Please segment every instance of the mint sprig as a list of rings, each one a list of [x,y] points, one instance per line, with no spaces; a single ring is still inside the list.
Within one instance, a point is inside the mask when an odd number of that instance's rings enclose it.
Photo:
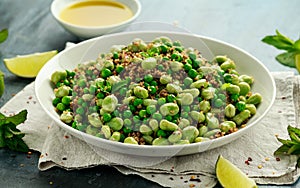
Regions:
[[[280,54],[276,56],[276,60],[280,63],[286,66],[293,67],[291,68],[296,68],[295,58],[297,54],[300,54],[300,37],[298,40],[294,41],[288,37],[282,34],[277,30],[276,31],[276,35],[272,35],[264,37],[261,41],[265,43],[271,45],[280,50],[284,50],[285,52]]]
[[[290,139],[286,139],[277,138],[278,141],[282,143],[282,144],[274,153],[275,156],[280,155],[300,155],[300,129],[289,125],[287,128],[287,129]],[[298,157],[298,162],[297,164],[299,168],[300,166],[300,157]]]
[[[7,147],[12,150],[23,152],[28,152],[29,149],[25,142],[24,142],[22,138],[26,135],[20,131],[17,127],[18,124],[24,123],[27,118],[27,110],[24,110],[13,116],[8,117],[1,113],[0,114],[0,148],[5,147]]]

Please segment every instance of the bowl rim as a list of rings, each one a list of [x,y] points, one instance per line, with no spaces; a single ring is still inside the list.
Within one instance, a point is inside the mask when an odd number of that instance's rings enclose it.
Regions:
[[[225,145],[232,142],[234,140],[239,138],[246,133],[247,130],[252,128],[260,122],[270,110],[275,100],[276,96],[276,87],[274,79],[269,71],[264,64],[255,57],[248,52],[236,46],[220,40],[214,38],[196,34],[190,33],[163,31],[131,31],[129,32],[125,32],[109,34],[89,39],[81,42],[69,48],[64,50],[55,56],[45,65],[50,64],[54,61],[59,58],[61,54],[65,52],[70,51],[74,48],[76,48],[79,44],[92,43],[102,39],[102,38],[113,37],[123,35],[142,34],[181,35],[191,36],[210,41],[223,44],[241,52],[248,56],[257,62],[261,67],[267,74],[271,81],[270,85],[271,84],[273,89],[272,93],[272,97],[269,101],[269,104],[265,110],[259,116],[259,117],[245,127],[237,131],[225,136],[213,139],[203,142],[194,143],[181,145],[170,145],[166,146],[152,145],[138,145],[116,142],[94,136],[78,130],[64,123],[47,110],[38,94],[38,88],[35,83],[35,91],[37,98],[43,109],[60,127],[66,129],[70,134],[74,133],[74,134],[82,136],[82,138],[86,137],[90,140],[107,144],[106,146],[111,146],[115,148],[121,148],[127,150],[137,150],[151,149],[151,151],[157,150],[159,153],[165,151],[166,155],[163,154],[152,157],[165,157],[171,155],[167,155],[168,151],[176,150],[180,153],[181,149],[188,149],[196,147],[198,148],[201,147],[209,146],[216,142],[219,143],[226,142],[226,144],[220,144]],[[189,153],[187,154],[173,154],[175,156],[194,154],[193,153]],[[138,153],[138,156],[148,156],[150,155]],[[39,73],[36,80],[41,76]],[[218,146],[209,149],[218,148]],[[121,151],[119,153],[123,153],[129,154]],[[225,141],[230,140],[229,143]],[[84,138],[83,141],[87,142]],[[45,68],[48,66],[44,66]]]
[[[72,24],[61,19],[58,14],[55,13],[56,6],[55,8],[56,3],[60,0],[53,0],[50,7],[51,13],[57,21],[69,27],[72,27],[78,29],[94,30],[103,29],[109,29],[117,27],[128,24],[133,21],[140,15],[142,6],[139,0],[129,0],[133,2],[134,2],[137,7],[137,9],[133,16],[130,18],[124,21],[118,23],[105,26],[82,26],[74,24]],[[65,7],[63,8],[67,8],[66,7],[79,2],[83,2],[85,0],[78,0],[71,3],[69,4]],[[119,3],[121,1],[117,0],[106,0],[109,1],[117,2]]]

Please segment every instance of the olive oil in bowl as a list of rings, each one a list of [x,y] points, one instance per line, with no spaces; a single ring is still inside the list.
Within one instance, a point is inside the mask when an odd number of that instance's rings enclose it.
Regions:
[[[78,2],[69,6],[62,10],[60,14],[60,18],[64,21],[75,25],[87,27],[103,27],[121,23],[133,17],[133,12],[125,5],[121,3],[107,0],[88,0],[84,1]]]

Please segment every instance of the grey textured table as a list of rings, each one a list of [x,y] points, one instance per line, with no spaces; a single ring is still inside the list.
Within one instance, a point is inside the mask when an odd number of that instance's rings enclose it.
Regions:
[[[229,0],[192,0],[188,1],[178,0],[141,0],[142,10],[141,14],[135,23],[150,21],[158,21],[170,24],[177,24],[188,32],[208,36],[228,42],[250,52],[264,63],[270,71],[295,71],[276,62],[274,58],[279,52],[275,49],[262,43],[261,40],[265,35],[274,34],[275,28],[294,39],[298,38],[300,33],[299,11],[300,5],[299,0]],[[65,31],[56,23],[49,10],[50,0],[0,0],[0,29],[9,28],[9,38],[0,47],[0,69],[5,72],[6,91],[0,100],[0,106],[6,103],[12,96],[33,80],[16,77],[7,71],[2,62],[3,58],[8,58],[17,55],[51,50],[55,49],[60,50],[64,49],[65,42],[69,41],[77,43],[79,39]],[[133,175],[127,176],[121,174],[113,168],[106,166],[101,166],[83,170],[67,171],[55,168],[41,173],[37,168],[39,153],[35,152],[31,155],[15,152],[5,149],[0,149],[0,187],[118,187],[161,187],[154,183]],[[273,187],[300,187],[300,180],[296,185],[282,186]],[[274,186],[261,186],[265,188]]]

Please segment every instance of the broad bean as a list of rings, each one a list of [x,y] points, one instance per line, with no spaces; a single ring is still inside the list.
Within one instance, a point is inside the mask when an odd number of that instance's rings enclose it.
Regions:
[[[197,123],[201,123],[205,121],[205,119],[206,119],[204,114],[202,113],[204,112],[192,111],[190,113],[191,118],[195,120]]]
[[[145,70],[150,70],[155,68],[157,63],[157,61],[154,57],[151,57],[144,59],[141,64],[142,68]]]
[[[156,138],[152,141],[152,145],[170,145],[170,144],[167,138],[159,137],[160,138]]]
[[[194,142],[195,138],[199,135],[199,132],[197,128],[193,126],[189,126],[185,128],[182,131],[182,138],[188,140],[189,140],[190,143]]]
[[[218,133],[222,131],[219,129],[214,129],[212,130],[211,130],[204,134],[203,137],[209,138],[213,137]]]
[[[73,115],[72,112],[67,111],[63,111],[63,112],[60,116],[60,120],[66,123],[71,123],[73,119]]]
[[[60,81],[63,80],[65,80],[67,76],[67,72],[65,71],[55,71],[51,76],[51,81],[55,84]]]
[[[149,96],[148,91],[148,90],[140,86],[136,86],[135,88],[134,86],[134,93],[136,97],[144,99],[148,97]]]
[[[109,140],[114,141],[118,141],[116,142],[120,141],[121,135],[121,133],[116,131],[114,132],[113,133],[109,139]]]
[[[193,102],[193,95],[189,93],[180,93],[179,95],[178,93],[177,103],[178,101],[179,105],[191,105]]]
[[[166,86],[166,90],[169,92],[167,93],[171,93],[176,94],[182,92],[182,88],[178,85],[172,83],[168,83]]]
[[[91,125],[89,125],[88,127],[87,125],[86,132],[87,134],[94,135],[94,136],[99,133],[99,129]]]
[[[201,142],[209,141],[211,139],[204,137],[199,137],[195,138],[194,142],[196,143]]]
[[[178,131],[174,131],[168,138],[168,141],[171,143],[175,143],[179,141],[182,137],[182,135],[181,131],[177,130]]]
[[[224,111],[225,109],[225,116],[229,118],[230,118],[234,117],[236,113],[236,109],[234,105],[233,104],[229,104],[225,107]]]
[[[204,100],[200,102],[199,105],[201,111],[203,111],[203,113],[207,113],[211,108],[210,103],[209,101]]]
[[[138,144],[138,142],[132,137],[128,137],[124,139],[124,143],[131,144],[139,145]]]
[[[245,110],[241,112],[240,113],[233,117],[233,121],[238,125],[240,125],[251,116],[251,114],[249,110]]]
[[[172,82],[172,77],[169,75],[162,75],[160,78],[160,83],[163,84],[167,84],[171,82]]]
[[[214,129],[219,128],[219,120],[211,113],[207,113],[206,116],[207,127],[210,129]]]
[[[101,129],[101,132],[107,140],[108,139],[111,137],[111,131],[109,126],[107,125],[103,125]]]
[[[103,125],[101,120],[100,119],[99,114],[95,112],[96,113],[93,113],[89,115],[88,116],[88,121],[92,126],[97,127],[101,127]]]
[[[151,135],[153,132],[151,128],[151,127],[148,126],[144,124],[142,124],[139,129],[139,133],[140,132],[144,135]]]
[[[58,88],[54,90],[55,97],[60,98],[65,97],[63,96],[68,96],[69,94],[69,92],[71,88],[68,86],[62,85],[64,86],[61,86]]]
[[[184,93],[190,93],[193,97],[194,98],[198,97],[200,93],[199,89],[195,88],[190,88],[192,89],[185,89],[181,92]]]
[[[120,131],[118,130],[122,129],[123,125],[124,124],[123,119],[122,119],[118,117],[115,117],[111,119],[107,124],[111,129],[115,131]]]
[[[178,125],[174,123],[164,119],[160,121],[160,126],[159,124],[160,129],[167,131],[174,131],[178,129]]]
[[[225,121],[221,123],[220,126],[221,131],[226,133],[231,129],[235,128],[236,126],[235,122],[231,121]]]
[[[260,104],[262,100],[262,96],[258,93],[254,93],[256,94],[252,94],[246,101],[247,104],[252,104],[256,105]]]
[[[240,90],[239,94],[244,96],[248,94],[250,90],[250,85],[248,83],[244,82],[240,82],[238,85],[240,89]]]
[[[163,104],[160,108],[160,113],[164,116],[170,115],[172,116],[176,115],[179,111],[179,108],[177,104],[173,103],[167,103]]]
[[[178,126],[180,129],[184,129],[186,127],[190,125],[190,121],[188,119],[182,118],[181,119],[178,124]]]
[[[199,80],[198,80],[194,82],[190,85],[190,88],[197,88],[198,89],[203,88],[207,88],[208,86],[208,81],[207,83],[206,79],[201,79]]]
[[[116,108],[118,103],[118,99],[113,95],[109,95],[105,97],[102,102],[102,109],[108,112],[113,112]]]

